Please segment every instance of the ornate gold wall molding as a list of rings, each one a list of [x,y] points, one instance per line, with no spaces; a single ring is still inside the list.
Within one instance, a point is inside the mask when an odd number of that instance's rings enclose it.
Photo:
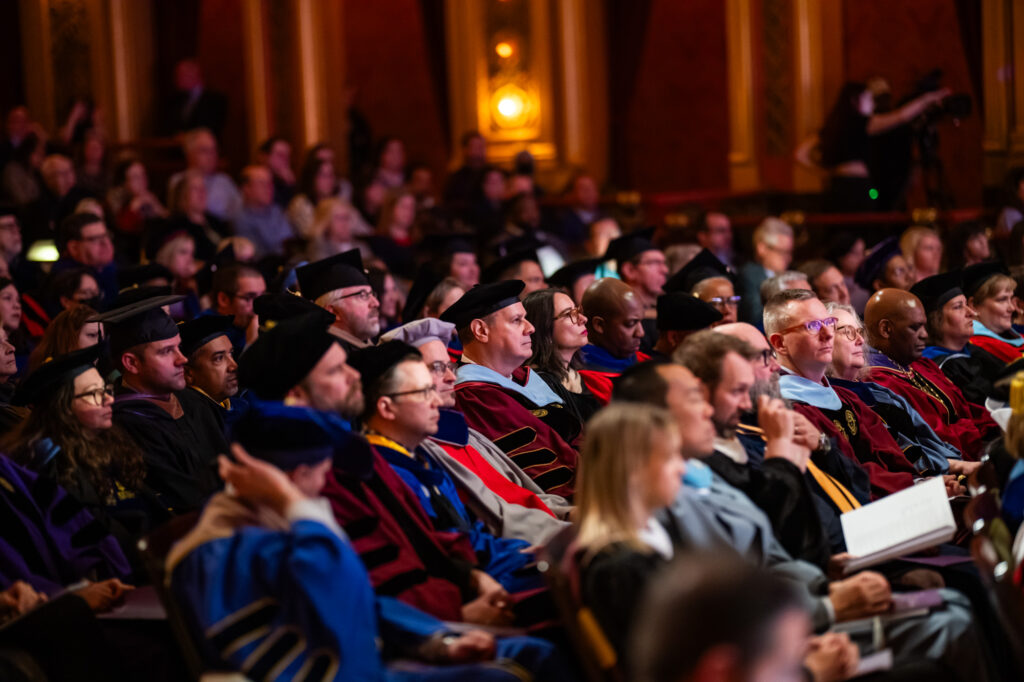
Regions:
[[[266,48],[265,16],[262,0],[243,0],[242,11],[243,19],[246,73],[246,89],[249,114],[249,131],[250,145],[253,149],[270,134],[269,105],[267,89],[268,68],[265,60]]]
[[[53,68],[49,0],[19,0],[19,11],[21,36],[33,38],[22,40],[24,82],[26,94],[26,103],[33,116],[44,128],[51,130],[55,128],[57,122],[54,89]]]
[[[1024,161],[1024,6],[1013,0],[982,0],[984,123],[983,141],[984,159],[984,182],[989,185],[996,185],[1002,182],[1009,167]]]

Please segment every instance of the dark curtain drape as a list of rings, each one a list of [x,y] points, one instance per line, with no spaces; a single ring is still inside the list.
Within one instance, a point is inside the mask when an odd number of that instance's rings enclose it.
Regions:
[[[955,4],[962,43],[969,71],[970,78],[979,115],[984,111],[983,90],[982,19],[981,3],[976,0],[955,0]]]
[[[452,138],[460,136],[464,131],[451,131],[450,126],[450,112],[447,73],[444,4],[443,0],[420,0],[427,50],[428,64],[435,90],[438,94],[439,111],[446,135],[445,146],[449,149]]]
[[[617,187],[627,187],[630,181],[630,170],[628,162],[628,141],[627,130],[629,105],[633,98],[634,88],[641,63],[646,32],[653,0],[606,0],[608,60],[608,78],[610,145],[610,181]]]

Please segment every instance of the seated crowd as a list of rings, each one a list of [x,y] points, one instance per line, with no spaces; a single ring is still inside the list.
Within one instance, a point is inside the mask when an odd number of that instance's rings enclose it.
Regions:
[[[436,198],[426,166],[406,166],[402,140],[384,139],[372,173],[351,183],[338,174],[329,145],[311,147],[296,174],[287,140],[270,137],[236,180],[221,170],[214,133],[200,128],[183,136],[184,165],[160,202],[139,159],[122,158],[112,176],[79,183],[67,151],[41,145],[37,168],[19,174],[21,195],[7,189],[0,216],[0,507],[8,515],[0,541],[0,670],[4,679],[181,679],[200,670],[236,671],[253,680],[572,680],[602,669],[611,679],[678,680],[1013,680],[1012,646],[968,551],[969,531],[929,552],[851,571],[842,515],[935,478],[957,505],[985,459],[996,463],[1006,522],[1015,532],[1024,516],[1024,465],[1002,419],[1024,345],[1019,265],[990,260],[986,232],[962,227],[973,254],[960,269],[942,269],[942,239],[931,227],[917,226],[868,248],[860,235],[840,234],[793,270],[794,229],[776,216],[754,230],[750,260],[739,265],[728,215],[713,210],[696,216],[693,246],[669,242],[664,229],[624,231],[604,212],[592,177],[577,176],[561,209],[541,208],[529,158],[518,158],[514,176],[487,163],[484,137],[466,134],[461,166]],[[147,590],[161,598],[167,617],[105,617]],[[53,239],[60,257],[47,265],[28,257],[29,244]],[[902,594],[931,589],[926,607],[894,613]]]

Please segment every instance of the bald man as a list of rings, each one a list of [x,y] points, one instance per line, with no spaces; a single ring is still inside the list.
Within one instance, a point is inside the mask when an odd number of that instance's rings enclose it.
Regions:
[[[872,347],[868,354],[868,379],[888,388],[908,400],[943,440],[958,448],[965,459],[975,461],[981,456],[987,441],[999,435],[999,429],[982,406],[970,403],[934,362],[922,356],[927,341],[926,314],[921,301],[906,290],[887,288],[876,292],[868,299],[864,319],[868,344]]]
[[[610,398],[612,380],[629,367],[650,357],[639,351],[645,332],[642,324],[645,314],[645,304],[632,288],[622,281],[612,278],[603,278],[594,282],[584,293],[582,301],[583,314],[587,317],[588,344],[581,349],[584,364],[579,373],[588,387],[602,403],[607,404]]]

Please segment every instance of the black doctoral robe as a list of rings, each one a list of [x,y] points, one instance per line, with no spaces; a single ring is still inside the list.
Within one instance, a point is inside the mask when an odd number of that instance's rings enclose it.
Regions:
[[[113,420],[140,446],[147,469],[146,484],[162,498],[174,513],[183,513],[200,507],[211,494],[220,488],[220,481],[216,472],[216,456],[229,453],[229,444],[222,429],[215,405],[196,392],[185,390],[172,394],[182,408],[181,416],[176,418],[164,408],[166,396],[145,396],[119,385],[113,409]]]

